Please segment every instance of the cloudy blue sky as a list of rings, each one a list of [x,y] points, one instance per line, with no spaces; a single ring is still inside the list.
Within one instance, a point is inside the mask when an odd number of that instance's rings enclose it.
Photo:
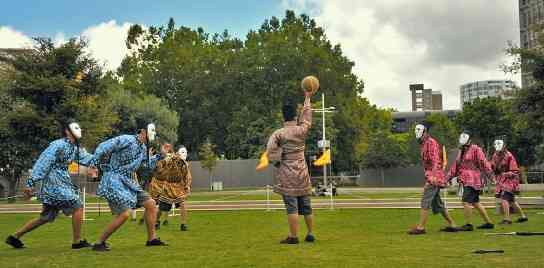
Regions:
[[[519,44],[518,1],[476,0],[455,1],[447,0],[240,0],[218,1],[160,0],[148,1],[138,0],[126,1],[102,0],[86,1],[79,4],[65,0],[19,0],[3,2],[0,11],[0,48],[25,47],[31,44],[30,38],[36,36],[48,36],[61,43],[74,36],[83,36],[89,40],[89,52],[110,69],[115,69],[127,52],[123,42],[130,24],[159,25],[165,24],[169,17],[173,17],[179,26],[202,27],[209,32],[222,32],[225,28],[234,35],[243,38],[249,29],[255,29],[266,19],[272,16],[283,16],[286,8],[309,14],[322,26],[333,43],[340,43],[346,55],[356,63],[355,73],[366,82],[365,95],[373,103],[379,106],[406,110],[410,109],[408,85],[412,83],[423,83],[428,87],[443,91],[445,108],[459,108],[459,86],[470,81],[493,79],[511,79],[519,82],[519,77],[502,73],[498,66],[508,60],[503,53],[509,39]]]

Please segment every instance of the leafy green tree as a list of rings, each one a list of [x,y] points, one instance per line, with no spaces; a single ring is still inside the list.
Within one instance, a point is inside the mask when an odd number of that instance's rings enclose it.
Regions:
[[[392,134],[388,132],[376,131],[369,136],[368,148],[361,164],[362,168],[368,168],[380,170],[383,185],[385,185],[384,169],[405,166],[407,163],[407,159],[406,155],[408,147],[409,134]]]
[[[211,190],[213,179],[213,171],[217,164],[217,158],[218,158],[214,151],[216,146],[209,141],[209,139],[206,140],[206,141],[201,147],[199,152],[201,165],[205,169],[209,171],[210,188]]]

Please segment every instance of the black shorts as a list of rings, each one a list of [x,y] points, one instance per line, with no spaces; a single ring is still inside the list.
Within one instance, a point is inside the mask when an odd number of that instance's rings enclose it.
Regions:
[[[163,212],[169,212],[171,210],[172,206],[172,204],[161,201],[159,201],[159,210]],[[178,208],[179,208],[181,203],[175,203],[175,207]]]
[[[502,191],[494,196],[497,198],[499,198],[506,201],[511,202],[509,203],[515,202],[515,197],[514,193],[503,191]]]
[[[479,203],[480,199],[479,200],[480,191],[475,189],[472,187],[468,186],[464,186],[463,188],[463,192],[462,201],[466,203],[473,204]]]
[[[295,214],[298,212],[299,215],[311,215],[312,213],[311,201],[309,196],[289,196],[283,195],[283,200],[286,208],[287,214]]]
[[[42,206],[42,210],[40,214],[40,219],[51,223],[55,220],[59,212],[61,211],[67,216],[72,215],[77,209],[82,208],[82,206],[79,202],[71,206],[68,206],[62,207],[44,203]]]

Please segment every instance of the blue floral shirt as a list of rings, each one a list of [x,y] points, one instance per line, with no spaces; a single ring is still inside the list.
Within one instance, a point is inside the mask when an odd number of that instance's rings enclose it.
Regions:
[[[31,175],[26,184],[30,188],[38,187],[37,196],[42,203],[52,205],[63,207],[71,207],[80,204],[80,200],[78,187],[73,183],[68,172],[68,165],[72,162],[78,162],[83,165],[88,166],[93,156],[81,148],[76,152],[77,147],[66,138],[62,138],[54,141],[42,152],[32,169]]]
[[[100,168],[102,175],[100,183],[97,190],[97,194],[102,197],[106,198],[109,202],[129,208],[135,208],[137,200],[137,193],[143,190],[134,176],[135,172],[141,167],[145,169],[154,169],[159,156],[151,157],[147,163],[147,148],[145,144],[141,143],[135,135],[122,135],[103,142],[96,149],[92,161],[92,165]]]

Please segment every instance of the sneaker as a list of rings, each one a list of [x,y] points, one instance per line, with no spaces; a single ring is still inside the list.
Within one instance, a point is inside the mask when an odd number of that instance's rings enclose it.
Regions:
[[[155,225],[155,229],[158,230],[160,229],[160,225],[161,225],[160,221],[157,221]]]
[[[146,242],[146,246],[167,246],[167,243],[164,242],[159,239],[161,238],[156,238],[152,240]]]
[[[168,220],[164,220],[162,224],[164,226],[168,225],[169,221],[168,223]]]
[[[526,217],[522,217],[518,218],[516,222],[519,223],[527,222],[528,220],[528,218]]]
[[[445,227],[441,229],[440,230],[440,231],[445,232],[458,232],[459,230],[459,228],[455,227],[454,227],[449,226]]]
[[[494,224],[490,223],[485,223],[485,224],[478,226],[477,229],[494,229]]]
[[[85,240],[80,240],[78,243],[74,244],[72,244],[72,249],[79,249],[88,247],[92,247],[92,245]]]
[[[498,224],[501,225],[511,225],[512,223],[512,221],[504,219],[505,220],[503,220]]]
[[[315,242],[315,238],[312,234],[308,234],[305,238],[305,242],[309,242],[311,243]]]
[[[180,226],[180,230],[183,231],[188,231],[187,225],[185,224],[181,224]]]
[[[20,249],[25,247],[24,246],[23,242],[19,239],[11,235],[6,238],[5,243],[11,246],[16,249]]]
[[[299,242],[298,237],[288,237],[285,239],[280,241],[280,244],[298,244]]]
[[[457,230],[462,231],[473,231],[474,229],[473,225],[471,224],[466,224],[464,225],[460,228]]]
[[[99,244],[95,244],[92,246],[92,250],[95,251],[103,252],[106,251],[110,251],[111,249],[107,243],[105,242],[103,242]]]
[[[422,229],[414,228],[409,231],[408,232],[409,235],[419,235],[426,234],[426,233],[425,229]]]

